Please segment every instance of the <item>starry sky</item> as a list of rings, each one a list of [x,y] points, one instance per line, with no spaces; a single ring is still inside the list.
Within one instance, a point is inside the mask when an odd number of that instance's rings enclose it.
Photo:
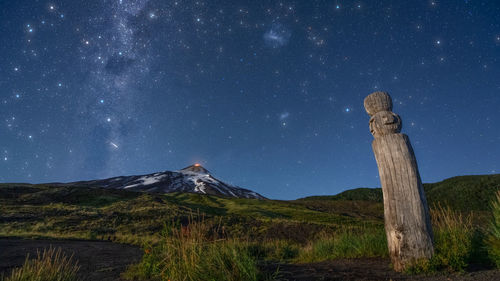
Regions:
[[[500,1],[246,1],[88,0],[84,1],[0,0],[0,181],[35,183],[92,179],[179,169],[198,162],[220,179],[256,191],[269,198],[290,199],[312,195],[334,194],[350,188],[379,186],[378,171],[371,147],[372,136],[368,127],[369,117],[363,109],[363,98],[374,91],[388,91],[393,98],[393,111],[402,117],[404,133],[410,136],[424,182],[433,182],[457,175],[500,173]]]

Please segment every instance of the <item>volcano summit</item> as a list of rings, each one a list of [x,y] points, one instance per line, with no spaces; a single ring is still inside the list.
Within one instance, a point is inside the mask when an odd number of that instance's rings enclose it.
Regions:
[[[225,183],[212,176],[209,171],[199,164],[195,164],[177,171],[167,171],[144,175],[115,177],[107,179],[87,181],[72,182],[63,184],[58,183],[55,185],[75,186],[116,189],[123,189],[136,191],[168,193],[175,192],[183,192],[205,194],[225,197],[265,199],[262,195],[247,189],[242,188]]]

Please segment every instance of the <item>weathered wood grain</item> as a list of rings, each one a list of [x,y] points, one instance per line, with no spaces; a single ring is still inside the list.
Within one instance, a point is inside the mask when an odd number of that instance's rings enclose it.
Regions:
[[[370,120],[370,130],[375,138],[372,145],[378,167],[383,192],[385,227],[390,255],[395,271],[402,271],[417,260],[430,258],[433,253],[433,237],[428,208],[415,157],[409,138],[399,132],[401,128],[401,120],[398,115],[391,112],[392,102],[388,93],[377,92],[368,96],[365,100],[365,107],[368,113],[372,116]]]

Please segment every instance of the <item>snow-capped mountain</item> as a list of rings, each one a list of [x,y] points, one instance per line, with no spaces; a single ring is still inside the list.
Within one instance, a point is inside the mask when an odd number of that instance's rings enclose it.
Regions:
[[[137,176],[123,176],[100,180],[84,181],[68,183],[63,185],[120,189],[149,192],[161,192],[165,193],[178,192],[183,192],[196,193],[228,197],[266,199],[263,196],[250,190],[227,184],[213,177],[208,170],[198,164],[194,164],[178,171],[165,171],[152,174]]]

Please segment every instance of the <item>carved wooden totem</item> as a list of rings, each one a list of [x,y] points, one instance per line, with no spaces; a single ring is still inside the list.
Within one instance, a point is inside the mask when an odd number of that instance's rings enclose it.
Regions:
[[[407,135],[400,133],[402,125],[400,117],[392,111],[392,99],[386,92],[374,92],[365,98],[364,105],[367,112],[371,117],[369,123],[370,130],[374,138],[372,145],[378,167],[383,192],[385,227],[390,257],[396,271],[401,271],[419,259],[429,259],[433,253],[433,237],[428,208],[414,153]]]

